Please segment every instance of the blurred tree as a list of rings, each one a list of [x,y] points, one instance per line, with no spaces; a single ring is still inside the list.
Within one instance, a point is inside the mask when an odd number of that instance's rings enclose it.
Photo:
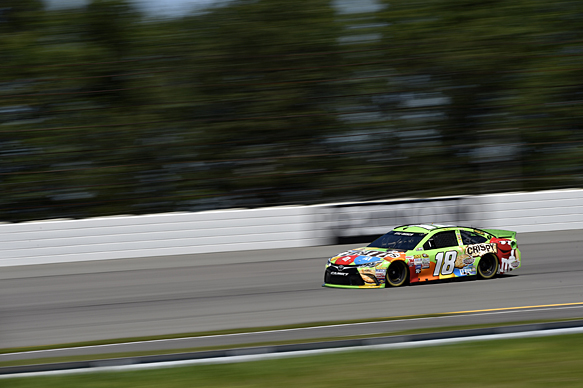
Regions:
[[[38,18],[41,14],[43,10],[43,4],[42,0],[3,0],[0,9],[0,30],[4,33],[16,33],[31,29],[33,25],[37,24]]]
[[[10,127],[1,131],[3,136],[17,137],[16,143],[25,151],[17,153],[20,161],[10,160],[10,164],[20,165],[20,174],[7,174],[3,182],[5,191],[13,194],[4,200],[16,218],[44,218],[48,216],[81,217],[99,214],[119,212],[119,207],[108,205],[101,207],[99,203],[111,203],[113,197],[118,205],[127,206],[132,193],[127,187],[133,172],[122,166],[136,164],[127,152],[128,145],[132,146],[136,135],[128,112],[136,105],[129,95],[123,95],[123,91],[133,88],[126,80],[131,72],[131,29],[137,20],[123,1],[97,0],[84,9],[61,12],[43,13],[41,6],[23,29],[16,36],[26,34],[27,39],[20,39],[6,67],[12,86],[5,95],[4,105],[35,113],[36,120],[30,114],[9,122]],[[14,8],[28,16],[31,11],[31,6]],[[28,165],[31,169],[21,170]]]
[[[511,125],[521,137],[523,144],[522,164],[524,188],[531,190],[552,187],[580,187],[583,183],[583,151],[582,104],[583,86],[580,81],[583,77],[583,67],[581,61],[583,54],[583,3],[573,0],[566,0],[549,3],[537,2],[536,13],[527,20],[536,25],[537,31],[530,36],[534,49],[528,54],[531,58],[529,67],[517,73],[516,88],[509,93],[507,104]]]
[[[419,117],[434,111],[435,119],[424,122],[421,128],[438,130],[443,147],[436,156],[443,175],[448,174],[457,181],[472,183],[467,192],[496,191],[549,186],[523,181],[522,173],[535,180],[539,174],[523,169],[532,162],[531,156],[547,149],[553,139],[568,141],[570,130],[563,123],[559,124],[566,132],[557,131],[558,117],[550,113],[548,96],[559,90],[559,67],[544,65],[550,61],[566,63],[561,52],[581,33],[581,15],[579,2],[565,1],[554,3],[539,1],[521,1],[510,3],[498,0],[477,3],[465,0],[448,0],[398,1],[387,2],[388,6],[381,16],[388,26],[385,31],[386,56],[398,59],[392,65],[404,81],[403,88],[411,95],[409,105]],[[405,125],[419,126],[418,122],[409,120]],[[430,96],[438,97],[430,108]],[[536,115],[528,114],[529,109],[537,111]],[[443,180],[440,186],[447,186]]]
[[[337,26],[334,20],[334,10],[324,1],[296,6],[281,2],[240,2],[202,14],[175,20],[153,20],[143,23],[125,0],[95,0],[85,8],[64,12],[49,12],[37,35],[21,48],[20,57],[29,49],[38,50],[40,61],[28,65],[40,76],[29,80],[27,92],[9,96],[11,103],[22,101],[42,107],[41,120],[35,123],[20,121],[12,123],[25,136],[21,139],[30,152],[17,164],[34,166],[25,174],[8,176],[3,185],[15,192],[4,200],[15,214],[5,219],[21,219],[53,217],[83,217],[105,214],[156,212],[205,207],[251,206],[316,200],[322,196],[318,180],[333,173],[333,158],[328,156],[324,140],[328,134],[338,132],[332,98],[338,89],[334,79],[344,73],[337,61]],[[8,78],[18,80],[23,75],[11,74]],[[36,214],[26,214],[27,207]]]
[[[43,24],[43,4],[41,0],[5,0],[0,3],[0,54],[1,58],[0,67],[0,81],[6,81],[25,76],[31,76],[30,67],[36,63],[38,58],[35,45],[36,39],[40,37],[42,22]]]
[[[303,0],[292,4],[281,0],[265,1],[238,1],[205,15],[194,17],[184,22],[195,27],[182,37],[197,43],[197,49],[190,51],[183,69],[183,75],[190,85],[193,104],[191,114],[197,121],[199,141],[205,145],[196,152],[209,168],[202,184],[211,185],[234,197],[244,197],[253,205],[311,201],[317,200],[322,194],[324,177],[334,173],[334,158],[327,155],[322,142],[328,134],[341,132],[340,125],[335,116],[333,96],[340,91],[337,80],[347,74],[340,65],[338,39],[339,29],[328,1]]]
[[[237,1],[178,19],[144,19],[132,9],[130,0],[93,0],[87,7],[65,11],[45,11],[39,1],[6,1],[0,6],[0,174],[2,220],[17,221],[56,217],[84,217],[100,215],[386,198],[580,186],[582,177],[581,84],[581,3],[571,0],[547,3],[538,0],[509,3],[497,0],[477,4],[466,0],[383,1],[377,12],[342,13],[323,0],[287,3],[282,0]]]
[[[42,29],[44,21],[43,2],[34,0],[8,0],[0,2],[0,129],[0,183],[2,187],[3,195],[0,199],[0,213],[4,219],[9,219],[19,212],[12,207],[15,198],[23,205],[24,211],[37,205],[42,206],[42,196],[22,189],[23,183],[27,184],[29,180],[25,176],[39,168],[39,161],[32,157],[36,151],[33,146],[26,144],[27,135],[19,131],[15,123],[39,120],[41,105],[30,102],[28,98],[14,98],[19,95],[28,95],[36,91],[35,81],[42,73],[36,66],[41,63],[42,57],[37,41],[42,37]]]

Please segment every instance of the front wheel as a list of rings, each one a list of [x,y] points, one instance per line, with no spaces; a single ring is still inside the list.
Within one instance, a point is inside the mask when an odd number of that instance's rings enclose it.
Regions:
[[[489,279],[493,278],[496,274],[498,270],[498,259],[494,256],[490,255],[486,255],[480,259],[477,270],[478,270],[478,274],[479,278],[484,279]]]
[[[408,277],[408,268],[406,264],[402,261],[396,261],[391,264],[388,268],[386,274],[386,285],[393,287],[398,287],[404,284]]]

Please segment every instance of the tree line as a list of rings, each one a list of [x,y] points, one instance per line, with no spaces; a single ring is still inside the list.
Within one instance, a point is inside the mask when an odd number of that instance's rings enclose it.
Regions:
[[[94,0],[85,7],[55,11],[45,10],[40,0],[4,0],[0,9],[0,212],[2,221],[22,221],[66,217],[77,218],[121,214],[133,214],[447,195],[470,195],[506,191],[580,187],[583,175],[580,121],[582,94],[582,6],[576,1],[489,1],[477,3],[467,0],[380,1],[375,12],[344,12],[327,0],[280,0],[234,1],[174,19],[141,14],[126,0]]]

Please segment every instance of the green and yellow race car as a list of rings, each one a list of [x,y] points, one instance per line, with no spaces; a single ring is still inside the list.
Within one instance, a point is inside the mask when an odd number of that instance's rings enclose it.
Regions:
[[[329,259],[325,269],[324,286],[346,288],[383,288],[387,286],[398,287],[406,284],[470,276],[486,279],[514,270],[521,266],[521,253],[517,246],[516,232],[496,229],[480,229],[468,227],[429,224],[427,225],[406,225],[397,227],[374,241],[367,246],[350,250],[339,254]]]

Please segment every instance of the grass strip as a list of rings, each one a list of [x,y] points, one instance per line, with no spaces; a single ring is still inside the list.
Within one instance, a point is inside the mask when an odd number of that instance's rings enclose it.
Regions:
[[[74,375],[11,378],[2,381],[2,388],[26,388],[30,387],[57,388],[128,388],[133,387],[182,388],[195,386],[208,387],[267,388],[308,387],[312,388],[364,386],[369,387],[434,387],[463,388],[502,387],[581,387],[583,379],[583,334],[506,340],[481,341],[432,347],[390,350],[356,351],[332,354],[218,365],[205,365],[124,372],[102,372]]]
[[[361,339],[388,336],[423,334],[452,331],[479,329],[529,324],[535,324],[553,322],[562,322],[580,319],[581,318],[570,318],[558,320],[538,320],[511,322],[496,324],[482,324],[418,329],[408,330],[386,333],[379,333],[364,335],[333,337],[327,337],[281,341],[260,342],[219,346],[188,348],[179,348],[167,350],[140,352],[121,352],[105,354],[99,354],[79,356],[55,357],[50,357],[9,361],[0,362],[0,367],[27,365],[33,365],[37,364],[79,361],[90,361],[117,358],[147,356],[148,355],[158,355],[215,350],[235,349],[273,345],[283,345],[331,341],[349,339]]]

